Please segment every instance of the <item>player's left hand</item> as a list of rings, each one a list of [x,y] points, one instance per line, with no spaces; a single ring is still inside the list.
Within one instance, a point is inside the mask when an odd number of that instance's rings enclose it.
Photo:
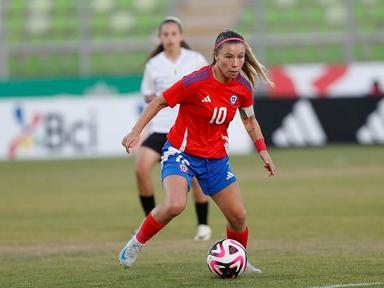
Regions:
[[[276,170],[273,162],[267,150],[263,150],[265,151],[261,151],[259,154],[264,163],[264,166],[267,171],[269,174],[269,176],[276,176]]]

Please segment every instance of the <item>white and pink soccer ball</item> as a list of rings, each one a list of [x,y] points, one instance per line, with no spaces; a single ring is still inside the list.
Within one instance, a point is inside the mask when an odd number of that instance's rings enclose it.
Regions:
[[[207,261],[208,267],[211,272],[217,276],[221,278],[235,278],[242,274],[246,268],[247,262],[247,253],[244,247],[239,242],[232,239],[226,239],[218,241],[212,246],[208,252]]]

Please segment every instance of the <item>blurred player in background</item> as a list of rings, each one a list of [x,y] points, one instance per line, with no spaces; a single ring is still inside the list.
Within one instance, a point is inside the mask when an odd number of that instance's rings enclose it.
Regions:
[[[141,87],[141,92],[145,99],[146,103],[150,103],[157,96],[184,76],[208,64],[202,55],[190,49],[189,45],[183,40],[182,22],[177,17],[168,17],[159,24],[159,33],[160,43],[148,58]],[[150,213],[155,206],[154,186],[151,180],[151,171],[156,164],[160,161],[161,151],[167,139],[166,137],[177,116],[179,106],[172,108],[166,108],[159,112],[151,121],[149,127],[150,135],[146,138],[137,152],[136,165],[136,176],[141,204],[146,216]],[[196,179],[192,179],[192,189],[195,201],[195,208],[198,222],[195,240],[208,240],[211,236],[211,229],[208,224],[208,197],[204,195]]]
[[[149,213],[137,233],[128,242],[119,255],[120,264],[126,268],[132,267],[143,245],[186,208],[188,190],[191,185],[192,177],[196,177],[201,185],[203,192],[212,198],[221,210],[228,222],[226,228],[227,238],[236,240],[246,247],[248,240],[248,229],[246,221],[246,212],[236,178],[230,167],[227,154],[228,136],[227,130],[238,108],[245,128],[256,147],[267,171],[271,177],[275,175],[275,168],[264,141],[262,132],[254,114],[253,105],[253,96],[251,83],[255,86],[257,78],[261,78],[268,84],[273,84],[268,78],[263,66],[258,62],[249,46],[241,35],[231,30],[226,30],[219,34],[215,42],[213,53],[214,59],[212,64],[204,67],[184,77],[153,100],[144,111],[129,134],[125,136],[122,143],[128,153],[138,143],[140,134],[148,122],[163,108],[180,104],[178,116],[167,137],[167,141],[162,151],[162,177],[165,200]],[[262,272],[248,262],[246,272]],[[248,80],[240,73],[242,70]]]

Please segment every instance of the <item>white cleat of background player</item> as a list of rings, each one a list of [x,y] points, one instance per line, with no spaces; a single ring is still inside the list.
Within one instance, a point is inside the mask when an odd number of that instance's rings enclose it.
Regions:
[[[201,241],[205,241],[210,239],[211,237],[211,233],[212,233],[211,229],[209,225],[201,224],[197,226],[197,232],[194,238],[194,240]]]

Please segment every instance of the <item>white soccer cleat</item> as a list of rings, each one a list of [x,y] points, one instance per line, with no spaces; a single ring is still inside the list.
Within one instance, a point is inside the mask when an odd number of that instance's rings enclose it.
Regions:
[[[251,262],[247,261],[247,265],[245,270],[244,273],[262,273],[262,270],[256,267],[249,263]]]
[[[201,241],[209,240],[211,237],[211,233],[212,233],[211,229],[209,225],[201,224],[197,226],[197,232],[194,238],[194,240]]]
[[[145,244],[142,244],[137,240],[135,234],[127,243],[121,251],[119,255],[119,261],[121,265],[125,268],[130,268],[134,263],[141,249],[144,245]]]

